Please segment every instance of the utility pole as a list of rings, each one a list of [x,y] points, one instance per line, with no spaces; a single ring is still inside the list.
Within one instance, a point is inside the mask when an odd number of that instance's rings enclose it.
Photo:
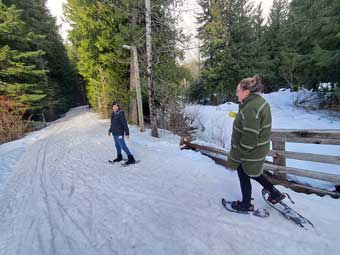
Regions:
[[[135,72],[136,74],[134,58],[132,48],[133,46],[129,47],[131,56],[130,65],[130,91],[134,93],[135,92],[137,91],[136,87],[136,83]],[[129,109],[129,116],[128,114],[129,122],[131,122],[133,124],[137,125],[138,123],[137,102],[137,99],[134,97],[132,98],[130,98]],[[127,47],[122,46],[125,48]]]
[[[201,46],[199,41],[198,48],[198,77],[200,77],[201,73],[201,47],[200,49]]]
[[[137,79],[136,78],[136,73],[135,66],[138,66],[138,62],[137,60],[137,65],[135,65],[134,58],[134,53],[132,49],[133,49],[134,41],[133,32],[135,31],[137,19],[137,15],[132,15],[132,20],[130,25],[131,37],[131,47],[129,47],[131,57],[130,66],[130,90],[131,92],[135,92],[137,91],[136,86]],[[136,97],[132,97],[134,98],[130,98],[129,111],[129,122],[130,122],[137,125],[138,123],[137,102],[137,101]],[[137,92],[136,96],[139,94]]]
[[[135,77],[134,77],[136,85],[137,102],[138,108],[137,106],[138,111],[138,115],[139,121],[140,131],[143,132],[145,131],[144,122],[143,109],[142,104],[142,100],[140,83],[139,70],[138,59],[137,50],[135,46],[133,44],[131,48],[132,50],[132,55],[134,63]]]
[[[147,62],[147,82],[148,86],[149,106],[150,113],[151,131],[151,136],[155,137],[159,137],[158,132],[156,117],[155,108],[154,96],[154,92],[152,80],[152,52],[151,25],[151,11],[150,0],[145,0],[145,4],[146,32],[146,40]]]
[[[140,129],[141,133],[145,131],[144,120],[142,102],[141,90],[140,83],[139,70],[137,50],[135,46],[134,45],[130,46],[126,45],[123,45],[123,48],[128,49],[131,51],[131,62],[132,68],[131,66],[130,71],[133,73],[130,73],[130,80],[131,78],[130,84],[133,84],[136,90],[137,101],[138,117]]]

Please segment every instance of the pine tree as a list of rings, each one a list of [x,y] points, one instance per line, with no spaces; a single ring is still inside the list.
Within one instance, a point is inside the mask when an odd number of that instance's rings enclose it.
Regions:
[[[32,33],[27,33],[27,28],[25,24],[21,19],[21,14],[22,12],[13,6],[8,7],[0,1],[0,94],[12,97],[17,102],[27,107],[28,113],[33,114],[38,111],[43,107],[46,96],[46,89],[45,85],[47,71],[39,68],[39,61],[44,53],[42,50],[30,50],[36,36]]]
[[[129,52],[121,47],[126,44],[126,40],[129,36],[128,29],[128,12],[123,8],[128,8],[121,2],[117,4],[111,1],[89,1],[69,0],[64,13],[71,22],[72,29],[69,34],[70,40],[79,57],[77,65],[80,73],[87,82],[86,90],[90,105],[104,117],[108,115],[108,107],[113,100],[120,102],[122,106],[127,103],[129,95],[128,92],[128,78]]]
[[[253,75],[255,68],[255,62],[253,48],[248,46],[254,41],[255,35],[252,26],[252,20],[251,16],[252,6],[248,0],[228,1],[206,0],[199,1],[204,13],[199,18],[200,27],[199,30],[199,39],[203,42],[202,55],[206,58],[203,69],[199,87],[204,88],[205,95],[201,95],[201,97],[211,98],[217,94],[223,99],[232,99],[237,83],[243,78]]]
[[[130,99],[137,96],[129,90],[129,76],[130,52],[123,48],[123,45],[135,45],[138,51],[143,100],[147,103],[146,82],[145,18],[144,0],[126,0],[112,1],[108,0],[96,1],[69,0],[66,9],[66,15],[71,22],[70,40],[79,57],[78,69],[87,82],[87,93],[91,106],[103,116],[107,116],[110,103],[114,100],[119,101],[125,109]],[[170,14],[171,5],[174,1],[159,0],[152,2],[152,17],[153,76],[155,101],[158,111],[163,111],[166,104],[177,99],[181,77],[186,73],[176,65],[176,60],[181,54],[176,48],[176,41],[180,39],[174,26],[175,20]]]
[[[275,90],[281,87],[285,87],[287,83],[283,77],[282,72],[280,72],[280,66],[283,65],[282,53],[287,51],[287,33],[286,28],[288,16],[288,0],[274,0],[273,5],[270,11],[269,17],[268,28],[265,34],[266,43],[267,47],[268,61],[267,65],[268,71],[268,83],[270,90]]]
[[[48,71],[48,80],[45,82],[47,87],[45,92],[47,93],[46,101],[48,102],[45,106],[45,111],[49,112],[52,119],[58,113],[66,111],[70,107],[82,102],[75,102],[80,89],[76,87],[77,81],[77,73],[75,68],[68,59],[67,52],[63,44],[61,36],[58,34],[58,30],[55,19],[50,14],[46,6],[46,0],[23,0],[19,1],[11,0],[3,0],[4,3],[8,5],[15,5],[17,8],[22,10],[22,19],[27,25],[26,29],[37,36],[32,41],[31,50],[41,50],[46,53],[40,57],[39,68]]]
[[[300,86],[304,86],[308,88],[317,88],[320,82],[326,82],[339,83],[340,77],[339,65],[340,45],[339,30],[340,32],[340,23],[338,15],[338,11],[340,7],[340,2],[327,0],[323,1],[318,1],[314,0],[310,1],[293,0],[290,5],[289,26],[289,31],[294,42],[291,46],[298,56],[297,79]]]
[[[271,77],[271,73],[268,69],[269,56],[268,51],[268,46],[266,42],[265,34],[267,29],[267,25],[265,23],[265,19],[263,15],[262,3],[259,3],[253,11],[251,16],[252,36],[251,42],[249,44],[249,49],[250,53],[249,56],[249,60],[248,60],[251,65],[249,75],[259,74],[262,77],[265,84],[269,84],[269,78]]]

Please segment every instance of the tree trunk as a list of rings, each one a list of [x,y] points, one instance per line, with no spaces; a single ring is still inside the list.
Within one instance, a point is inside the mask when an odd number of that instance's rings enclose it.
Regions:
[[[145,5],[146,9],[145,13],[146,19],[146,40],[147,62],[147,72],[149,103],[150,116],[151,128],[151,135],[154,137],[159,137],[158,132],[156,117],[155,108],[154,92],[152,80],[152,69],[151,65],[152,57],[152,46],[151,41],[152,43],[151,34],[151,13],[150,0],[145,0]]]

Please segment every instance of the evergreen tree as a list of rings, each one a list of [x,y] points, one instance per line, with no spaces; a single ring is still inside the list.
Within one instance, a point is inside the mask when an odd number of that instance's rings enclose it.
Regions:
[[[268,84],[272,73],[268,69],[269,58],[268,49],[268,45],[266,42],[265,34],[267,29],[263,15],[262,2],[253,10],[251,17],[251,24],[253,31],[252,33],[253,37],[250,43],[249,42],[249,47],[251,54],[249,54],[250,59],[248,61],[252,62],[251,69],[248,75],[260,74],[265,84]]]
[[[0,94],[3,95],[12,97],[17,103],[20,103],[25,106],[30,114],[32,114],[40,110],[44,105],[46,97],[46,71],[39,68],[39,62],[44,53],[42,50],[31,50],[34,38],[38,38],[32,32],[27,32],[27,28],[25,24],[21,19],[21,11],[14,7],[15,6],[8,7],[0,1]]]
[[[282,53],[287,51],[287,33],[286,28],[288,16],[288,0],[274,0],[273,5],[270,11],[269,17],[268,28],[265,34],[266,43],[268,51],[267,50],[268,58],[267,67],[268,71],[267,84],[271,90],[275,90],[281,87],[284,87],[287,83],[283,77],[282,73],[279,68],[283,63]]]
[[[203,71],[199,81],[193,84],[194,87],[190,88],[191,96],[197,99],[207,98],[211,99],[215,92],[223,95],[232,96],[235,85],[239,80],[257,73],[263,77],[268,91],[276,90],[281,87],[289,87],[293,90],[301,86],[309,88],[317,88],[320,82],[331,82],[334,86],[339,83],[340,71],[339,67],[340,41],[339,33],[340,29],[340,21],[338,13],[340,2],[328,0],[319,1],[315,0],[292,0],[289,5],[287,0],[274,0],[268,19],[268,23],[264,25],[261,4],[251,12],[252,6],[245,0],[228,1],[216,0],[201,0],[200,4],[204,12],[199,16],[199,39],[203,42],[202,53],[205,59]]]
[[[129,36],[128,29],[128,14],[122,1],[116,5],[116,2],[108,1],[91,1],[69,0],[65,10],[66,15],[71,22],[72,29],[69,34],[70,40],[78,55],[79,59],[77,64],[80,74],[84,77],[87,82],[86,90],[90,105],[103,116],[108,116],[108,106],[114,99],[123,105],[127,103],[128,99],[128,78],[129,52],[122,48]]]
[[[340,76],[339,65],[340,43],[339,33],[340,31],[340,24],[338,11],[340,7],[340,2],[327,0],[322,1],[310,0],[312,1],[293,0],[290,5],[289,26],[290,39],[294,41],[289,48],[293,49],[297,56],[297,64],[296,73],[298,85],[310,88],[317,88],[320,82],[330,82],[339,84]]]
[[[77,85],[76,74],[76,70],[69,60],[67,54],[67,52],[63,44],[61,36],[58,34],[58,30],[55,19],[50,14],[46,6],[46,0],[23,0],[19,1],[11,0],[3,0],[4,3],[8,5],[15,5],[17,8],[22,10],[22,18],[26,25],[27,31],[39,36],[33,39],[31,47],[31,50],[41,50],[46,53],[40,57],[39,64],[39,68],[48,71],[48,79],[46,83],[47,89],[46,88],[47,95],[46,99],[48,103],[45,106],[45,110],[51,114],[51,119],[57,113],[64,112],[70,107],[80,103],[76,101],[79,90],[76,86]]]
[[[207,0],[203,0],[199,2],[203,10],[198,20],[200,25],[198,38],[203,42],[202,53],[205,59],[204,65],[204,69],[199,83],[203,84],[198,86],[203,87],[206,94],[199,97],[211,98],[218,93],[222,99],[231,99],[234,94],[235,88],[237,84],[241,79],[252,75],[255,69],[256,61],[253,57],[254,55],[253,48],[248,46],[253,42],[255,37],[251,16],[252,6],[248,0],[229,1]]]
[[[145,13],[144,0],[126,0],[112,1],[108,0],[92,1],[69,0],[66,9],[66,15],[71,22],[70,40],[79,57],[78,69],[87,82],[86,88],[88,97],[91,105],[104,116],[108,115],[108,105],[114,100],[121,102],[122,106],[127,106],[130,99],[137,96],[129,91],[129,74],[130,52],[123,48],[123,45],[135,45],[138,51],[141,81],[144,101],[146,102],[146,60],[145,37]],[[176,59],[182,54],[175,48],[176,40],[180,40],[174,25],[175,20],[169,11],[173,0],[152,1],[152,17],[153,77],[155,87],[154,92],[158,110],[162,111],[163,107],[170,100],[174,101],[178,95],[180,80],[186,73],[177,66]]]

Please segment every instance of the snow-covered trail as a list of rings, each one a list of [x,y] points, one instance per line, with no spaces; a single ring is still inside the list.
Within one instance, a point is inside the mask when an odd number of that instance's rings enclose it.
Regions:
[[[141,163],[124,168],[118,164],[112,165],[106,162],[114,156],[114,149],[112,137],[107,137],[108,121],[99,120],[94,113],[88,112],[86,108],[81,107],[72,110],[66,116],[43,130],[34,133],[35,141],[27,145],[14,170],[8,177],[0,195],[0,254],[33,254],[37,255],[56,254],[156,254],[236,254],[336,254],[340,247],[338,240],[340,232],[340,200],[299,194],[280,188],[290,193],[297,203],[295,208],[311,219],[316,226],[317,230],[306,231],[287,221],[273,211],[270,218],[262,219],[251,216],[232,214],[223,209],[220,203],[221,196],[240,199],[240,190],[236,174],[216,165],[212,160],[195,152],[179,150],[177,137],[163,131],[160,139],[155,139],[133,127],[128,145],[137,159],[142,159]],[[260,196],[260,187],[254,184],[255,205],[260,207],[265,205]]]

